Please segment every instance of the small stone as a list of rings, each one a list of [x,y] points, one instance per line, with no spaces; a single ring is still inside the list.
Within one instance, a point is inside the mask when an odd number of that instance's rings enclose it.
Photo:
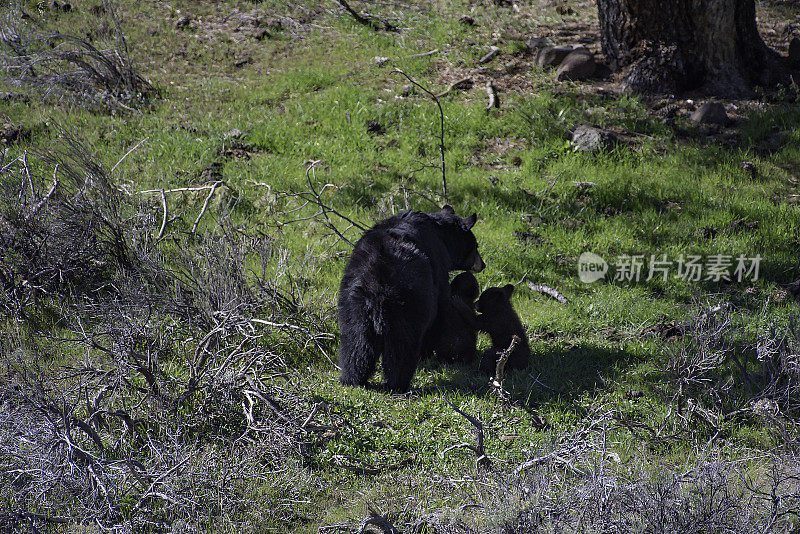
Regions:
[[[560,14],[565,16],[574,15],[576,14],[575,10],[572,7],[564,5],[559,5],[556,9],[556,11]]]
[[[521,157],[517,156],[514,156],[511,160],[512,165],[513,165],[517,167],[521,166],[523,162]]]
[[[617,136],[613,132],[589,125],[580,125],[574,130],[572,138],[572,144],[579,150],[586,152],[595,152],[601,150],[606,150],[614,147],[618,142]]]
[[[373,62],[376,66],[381,67],[383,66],[390,61],[390,58],[386,57],[382,57],[378,56],[378,57],[373,58]]]
[[[187,15],[185,15],[181,17],[176,21],[175,26],[178,29],[180,29],[188,27],[191,21],[191,17]]]
[[[698,109],[691,114],[690,119],[693,122],[699,124],[714,124],[725,125],[729,123],[730,121],[724,106],[720,103],[714,102],[705,102]]]
[[[790,64],[795,67],[800,68],[800,38],[794,36],[789,44],[788,55]]]
[[[238,139],[242,137],[244,133],[239,129],[237,128],[225,133],[223,137],[226,139]]]
[[[566,57],[558,68],[557,73],[557,81],[570,80],[585,80],[591,77],[596,72],[596,65],[593,55],[587,51],[578,49],[572,52]]]
[[[492,46],[489,52],[480,59],[479,62],[481,64],[487,63],[492,60],[499,55],[501,51],[499,47],[496,46]]]
[[[558,67],[564,60],[567,56],[576,51],[582,50],[589,54],[589,50],[584,47],[577,47],[570,45],[565,46],[545,46],[539,50],[536,60],[538,65],[543,68],[548,67]]]

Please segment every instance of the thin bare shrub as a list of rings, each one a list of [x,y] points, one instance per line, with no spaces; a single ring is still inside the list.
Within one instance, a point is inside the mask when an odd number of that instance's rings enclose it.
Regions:
[[[52,31],[45,31],[35,18],[36,14],[24,13],[21,4],[13,3],[5,9],[0,19],[0,61],[7,81],[19,87],[29,89],[47,100],[59,100],[73,98],[92,107],[109,109],[120,108],[129,109],[146,104],[155,94],[154,88],[137,71],[130,59],[127,41],[121,28],[113,2],[105,1],[101,17],[97,20],[98,26],[90,32],[96,39]]]
[[[2,194],[3,276],[4,336],[0,341],[0,498],[0,528],[35,531],[59,530],[66,524],[123,532],[236,528],[248,523],[282,524],[292,519],[291,502],[316,484],[299,466],[303,444],[313,439],[306,424],[313,407],[293,387],[292,363],[328,352],[332,336],[325,330],[331,319],[324,308],[310,306],[295,285],[278,283],[287,276],[282,246],[269,236],[250,236],[224,220],[205,233],[175,231],[159,238],[159,213],[116,190],[111,179],[81,142],[67,136],[58,147],[5,163]],[[262,491],[275,496],[263,503]]]

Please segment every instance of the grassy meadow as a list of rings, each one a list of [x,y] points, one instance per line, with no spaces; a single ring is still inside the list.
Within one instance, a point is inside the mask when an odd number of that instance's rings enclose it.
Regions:
[[[356,532],[373,511],[403,532],[781,532],[794,532],[800,522],[798,356],[800,352],[800,102],[796,87],[725,103],[734,123],[710,130],[688,120],[703,96],[648,98],[614,93],[612,76],[584,82],[557,82],[555,72],[538,67],[527,40],[543,36],[556,43],[584,42],[599,51],[595,3],[454,1],[352,2],[352,7],[398,27],[392,32],[361,25],[336,2],[118,0],[115,27],[110,3],[75,0],[69,9],[28,0],[5,15],[4,24],[26,35],[70,34],[115,51],[123,34],[130,63],[152,89],[147,95],[75,92],[69,86],[21,84],[14,50],[4,38],[0,107],[4,133],[0,272],[3,284],[0,354],[0,532]],[[533,352],[529,369],[506,375],[500,394],[474,366],[422,362],[408,395],[341,387],[335,362],[339,335],[335,309],[339,281],[358,230],[403,209],[435,211],[448,202],[460,215],[479,214],[474,231],[487,268],[477,276],[482,288],[516,283],[513,303],[526,328]],[[116,234],[125,253],[97,256],[68,277],[61,266],[39,287],[21,259],[25,236],[44,249],[56,242],[35,236],[63,235],[66,212],[95,232],[73,240],[88,249]],[[679,278],[677,259],[699,256],[702,264],[719,255],[729,257],[731,280]],[[619,144],[588,153],[571,143],[571,132],[584,123],[615,131]],[[586,284],[578,276],[578,258],[589,251],[611,265],[606,279]],[[449,404],[480,420],[489,467],[476,466],[476,428]],[[764,1],[757,6],[762,23],[798,20]],[[758,276],[733,276],[737,257],[760,257]],[[632,256],[644,258],[639,279],[613,280]],[[647,276],[652,256],[671,260],[667,278]],[[108,198],[94,191],[86,160],[98,164]],[[558,289],[568,304],[530,290],[528,282]],[[433,99],[408,78],[437,95],[465,76],[474,83]],[[63,243],[57,265],[65,265],[84,248]],[[68,159],[67,137],[85,147],[85,159]],[[60,46],[57,39],[29,45],[44,57]],[[486,110],[488,81],[499,91],[500,107]],[[78,173],[50,187],[71,160]],[[61,464],[46,466],[47,449],[64,455]],[[443,197],[440,138],[443,142],[447,197]],[[500,54],[481,64],[492,45]]]

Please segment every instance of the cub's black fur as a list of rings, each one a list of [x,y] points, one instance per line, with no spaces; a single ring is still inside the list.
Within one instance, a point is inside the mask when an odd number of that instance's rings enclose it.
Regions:
[[[527,367],[530,359],[530,346],[523,326],[511,303],[510,299],[514,289],[513,285],[509,284],[503,287],[493,287],[485,289],[479,299],[477,305],[479,329],[489,334],[493,345],[481,355],[480,369],[488,374],[494,374],[497,359],[500,353],[509,347],[514,335],[519,336],[519,341],[509,357],[505,369],[521,369]]]

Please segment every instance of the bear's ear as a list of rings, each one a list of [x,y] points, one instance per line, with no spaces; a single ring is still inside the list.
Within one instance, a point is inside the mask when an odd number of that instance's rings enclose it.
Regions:
[[[455,213],[454,209],[449,205],[445,205],[441,210],[441,212],[447,215],[454,215]]]
[[[477,215],[478,214],[474,213],[472,215],[468,217],[463,219],[463,228],[466,230],[470,230],[475,224],[477,220]]]
[[[511,284],[506,284],[502,289],[507,299],[511,299],[510,298],[514,292],[515,286]]]

